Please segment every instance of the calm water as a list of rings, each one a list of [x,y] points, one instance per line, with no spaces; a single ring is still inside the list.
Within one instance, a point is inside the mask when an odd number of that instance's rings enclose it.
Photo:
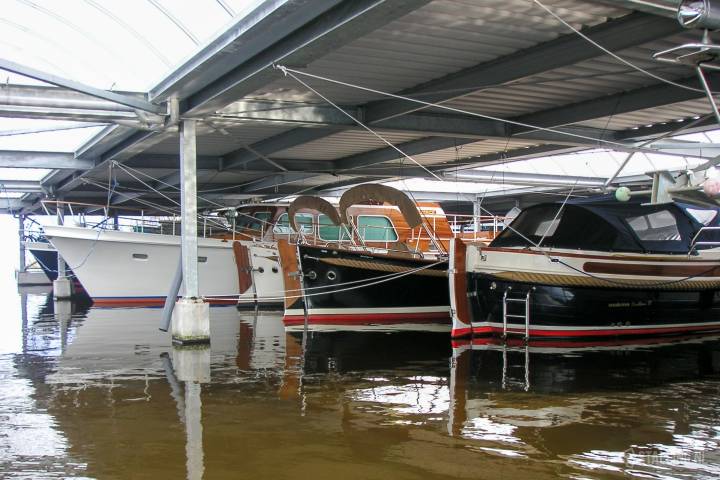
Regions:
[[[57,306],[43,293],[22,294],[18,311],[14,292],[3,292],[9,297],[3,317],[0,373],[0,478],[282,478],[343,479],[516,478],[716,478],[720,476],[720,342],[717,338],[685,339],[646,345],[521,345],[506,347],[489,343],[451,345],[446,333],[331,332],[285,333],[279,315],[242,315],[233,308],[211,308],[212,349],[174,351],[167,336],[158,331],[158,309],[94,309]]]

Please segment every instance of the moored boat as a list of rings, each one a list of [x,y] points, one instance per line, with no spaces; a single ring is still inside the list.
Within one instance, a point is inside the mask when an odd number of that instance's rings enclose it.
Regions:
[[[167,233],[144,233],[135,228],[131,230],[64,226],[44,226],[44,233],[75,273],[97,306],[158,305],[165,301],[170,282],[177,268],[180,254],[180,236],[171,233],[180,229],[165,225]],[[241,207],[231,227],[210,237],[198,238],[198,265],[200,293],[209,303],[279,309],[282,305],[282,279],[275,239],[280,236],[288,237],[292,233],[287,227],[286,205],[272,205],[261,204]]]
[[[453,336],[493,334],[531,337],[589,337],[676,334],[720,330],[720,288],[719,209],[675,202],[665,204],[621,203],[606,197],[568,202],[540,204],[526,209],[488,246],[454,242],[451,248],[450,286],[453,309]]]
[[[333,234],[293,244],[281,240],[277,246],[283,263],[286,297],[284,321],[287,327],[302,326],[306,320],[309,325],[396,325],[412,323],[449,323],[449,302],[447,284],[447,256],[442,242],[431,229],[420,208],[401,192],[383,185],[372,184],[355,187],[345,192],[339,203],[340,215],[332,205],[301,197],[295,202],[308,202],[309,209],[322,209],[326,230],[335,229]],[[453,235],[445,216],[432,222],[438,229]],[[296,204],[290,206],[291,223],[295,212],[302,209]]]

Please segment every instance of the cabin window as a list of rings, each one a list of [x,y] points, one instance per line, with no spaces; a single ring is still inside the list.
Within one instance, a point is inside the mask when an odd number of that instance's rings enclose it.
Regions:
[[[267,211],[261,211],[250,214],[243,212],[238,212],[239,214],[236,224],[236,228],[243,229],[247,229],[260,230],[267,227],[267,223],[271,217],[271,212]]]
[[[332,241],[346,241],[350,239],[350,237],[345,226],[334,225],[329,217],[325,214],[321,214],[318,219],[319,229],[319,238],[323,240]]]
[[[287,213],[283,213],[278,219],[273,229],[273,233],[286,234],[291,234],[295,233],[289,224],[289,217]],[[297,223],[300,224],[301,228],[304,233],[312,233],[312,228],[313,218],[312,214],[302,213],[297,213],[295,216]]]
[[[689,213],[696,221],[704,226],[708,226],[714,220],[717,215],[717,211],[715,210],[706,209],[686,208],[687,213]]]
[[[260,212],[255,212],[252,216],[254,220],[251,220],[249,227],[251,229],[257,230],[266,229],[267,223],[271,218],[271,212],[267,211],[262,211]]]
[[[360,235],[365,241],[374,241],[393,242],[398,240],[398,235],[390,219],[386,216],[364,215],[360,215],[357,219],[357,228]]]
[[[658,211],[634,217],[628,217],[626,220],[641,241],[681,241],[681,237],[678,228],[676,219],[667,209]]]
[[[148,260],[149,256],[147,254],[137,253],[133,253],[132,256],[133,259],[138,260]]]

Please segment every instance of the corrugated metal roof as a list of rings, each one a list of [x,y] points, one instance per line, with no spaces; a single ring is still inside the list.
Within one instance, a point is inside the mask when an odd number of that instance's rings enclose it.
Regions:
[[[272,158],[306,159],[315,160],[332,160],[375,149],[387,147],[385,143],[367,131],[361,130],[345,131],[296,147],[272,154]],[[380,135],[395,145],[412,140],[424,137],[425,135],[378,131]]]
[[[258,141],[284,132],[292,128],[291,126],[265,123],[252,123],[230,125],[213,123],[213,127],[205,123],[199,123],[197,129],[197,151],[199,155],[224,155],[241,148],[243,144],[250,144]],[[179,141],[178,134],[169,136],[146,150],[145,153],[160,154],[179,154]]]
[[[630,90],[657,83],[659,81],[625,65],[608,55],[522,79],[515,83],[497,86],[450,101],[446,105],[479,113],[507,118],[574,103],[604,95]],[[617,52],[619,56],[640,67],[670,80],[675,80],[693,76],[694,72],[691,68],[670,66],[653,60],[652,54],[687,41],[697,41],[697,35],[685,33],[661,42],[655,42]],[[588,44],[589,49],[597,48]]]
[[[312,73],[389,92],[396,92],[558,37],[567,33],[567,28],[528,0],[508,0],[501,2],[479,2],[464,0],[437,0],[309,64],[306,70]],[[608,19],[623,16],[631,11],[592,2],[573,0],[546,0],[545,3],[576,28],[603,23]],[[305,101],[317,99],[291,78],[282,79],[255,93],[252,97]],[[360,104],[380,97],[371,93],[318,81],[310,81],[311,85],[336,102],[347,104]]]

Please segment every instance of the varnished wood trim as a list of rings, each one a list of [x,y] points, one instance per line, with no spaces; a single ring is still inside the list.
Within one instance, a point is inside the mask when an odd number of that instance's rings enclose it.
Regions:
[[[583,270],[590,273],[642,276],[671,277],[716,277],[720,276],[720,266],[706,265],[674,265],[652,264],[607,263],[601,262],[586,262],[583,266]]]
[[[452,280],[454,283],[454,304],[458,320],[465,324],[470,325],[471,321],[469,310],[467,294],[466,256],[466,243],[459,239],[453,239],[454,248],[453,263],[453,269],[454,271]]]
[[[239,293],[242,294],[246,292],[252,285],[252,275],[249,249],[238,241],[234,241],[232,245],[238,274]]]
[[[300,301],[301,286],[298,274],[299,269],[297,255],[297,249],[296,245],[292,245],[286,240],[278,240],[277,245],[281,265],[283,273],[283,279],[285,294],[285,310],[292,308]]]

